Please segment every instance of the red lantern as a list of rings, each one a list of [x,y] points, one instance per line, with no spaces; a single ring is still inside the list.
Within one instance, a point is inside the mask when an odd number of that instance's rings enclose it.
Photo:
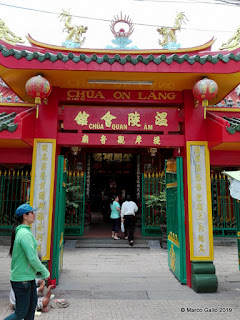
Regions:
[[[40,75],[39,75],[29,79],[26,83],[25,88],[27,93],[31,96],[35,98],[35,102],[37,105],[37,112],[36,116],[38,119],[38,105],[41,104],[41,99],[46,98],[50,95],[51,91],[51,87],[49,82],[45,78]]]
[[[208,100],[210,100],[217,96],[218,91],[218,87],[216,82],[213,80],[206,78],[204,78],[196,83],[193,88],[193,94],[197,101],[198,103],[198,101],[202,102],[202,106],[205,107],[209,106],[208,105]],[[204,109],[204,120],[206,117],[206,109]]]

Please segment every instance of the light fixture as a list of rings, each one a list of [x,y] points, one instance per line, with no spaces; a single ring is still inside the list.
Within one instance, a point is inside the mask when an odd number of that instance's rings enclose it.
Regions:
[[[156,155],[157,151],[157,148],[149,148],[148,151],[149,153],[152,157]]]
[[[153,85],[153,81],[137,81],[121,80],[109,80],[97,79],[95,80],[88,80],[88,83],[91,84],[119,84],[136,85]]]
[[[71,150],[73,155],[76,155],[74,156],[78,155],[78,154],[81,150],[81,148],[79,147],[72,147]]]

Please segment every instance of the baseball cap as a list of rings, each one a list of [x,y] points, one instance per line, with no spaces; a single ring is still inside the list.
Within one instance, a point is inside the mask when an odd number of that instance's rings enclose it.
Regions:
[[[15,214],[17,218],[23,215],[23,214],[27,214],[26,213],[38,210],[36,207],[35,209],[33,208],[28,204],[23,204],[19,206],[16,210]]]

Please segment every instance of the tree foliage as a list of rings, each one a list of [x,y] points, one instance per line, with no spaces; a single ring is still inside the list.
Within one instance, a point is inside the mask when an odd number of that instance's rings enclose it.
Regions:
[[[166,194],[165,192],[161,192],[157,195],[149,195],[147,198],[146,202],[145,202],[147,207],[149,207],[155,210],[160,211],[166,210]]]
[[[80,186],[75,186],[71,183],[67,183],[69,184],[66,184],[66,212],[69,213],[75,209],[77,209],[79,206],[79,204],[78,204],[81,200],[82,195],[81,194],[80,190]]]

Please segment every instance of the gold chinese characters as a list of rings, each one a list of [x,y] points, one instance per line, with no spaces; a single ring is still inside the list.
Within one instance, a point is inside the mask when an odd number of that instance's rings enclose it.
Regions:
[[[90,114],[85,111],[80,111],[74,119],[78,125],[85,127],[91,130],[102,130],[106,129],[119,130],[130,130],[134,127],[141,128],[147,131],[153,131],[154,129],[153,125],[161,127],[168,127],[168,121],[167,116],[168,116],[167,112],[156,112],[154,117],[153,115],[150,124],[145,123],[144,116],[141,117],[140,113],[136,111],[128,113],[127,118],[125,123],[118,123],[118,117],[111,112],[112,111],[107,111],[103,116],[95,120],[95,122],[88,120],[91,118]]]

